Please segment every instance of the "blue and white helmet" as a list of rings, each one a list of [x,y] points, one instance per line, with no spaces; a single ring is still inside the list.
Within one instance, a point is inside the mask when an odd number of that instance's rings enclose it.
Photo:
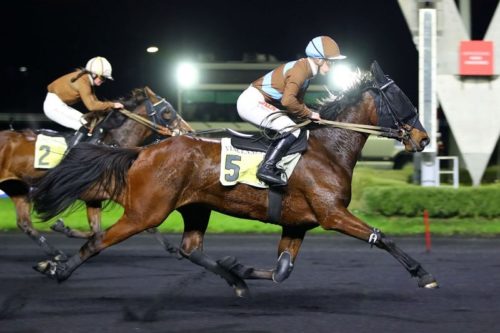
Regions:
[[[336,42],[331,38],[327,36],[319,36],[311,40],[308,44],[305,51],[307,56],[311,58],[331,60],[337,60],[346,58],[346,56],[340,54],[339,48]]]

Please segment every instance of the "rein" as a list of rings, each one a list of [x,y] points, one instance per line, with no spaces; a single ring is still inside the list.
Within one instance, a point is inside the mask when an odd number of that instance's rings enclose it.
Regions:
[[[397,129],[395,129],[388,127],[341,122],[323,119],[316,121],[309,119],[297,124],[286,127],[284,130],[294,131],[295,130],[306,126],[312,123],[332,127],[345,129],[394,139],[401,141],[404,139],[411,139],[410,132],[416,121],[418,114],[415,115],[413,122],[409,129],[406,128],[396,114],[384,91],[384,90],[395,82],[390,79],[385,84],[380,87],[376,86],[373,86],[369,88],[378,91],[383,101],[386,105],[390,114],[393,119]],[[273,114],[269,118],[279,117],[281,114]]]
[[[332,127],[341,128],[358,132],[371,134],[379,136],[401,140],[403,137],[402,131],[390,128],[371,125],[367,125],[334,121],[322,119],[318,121],[313,121],[308,119],[303,122],[297,124],[293,126],[289,126],[290,130],[297,129],[308,125],[311,123]]]
[[[135,121],[148,127],[157,133],[163,135],[168,131],[170,131],[170,129],[161,125],[159,125],[155,123],[132,112],[125,109],[124,109],[117,110],[127,117],[132,119]]]

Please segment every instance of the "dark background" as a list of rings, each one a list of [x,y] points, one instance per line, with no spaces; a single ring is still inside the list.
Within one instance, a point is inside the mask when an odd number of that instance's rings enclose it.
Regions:
[[[197,1],[123,0],[119,1],[93,0],[27,0],[10,2],[2,10],[0,25],[2,36],[2,48],[1,75],[3,83],[1,112],[41,112],[47,84],[59,76],[86,64],[87,60],[98,55],[106,57],[112,63],[115,82],[107,82],[97,90],[98,97],[110,99],[128,95],[133,88],[149,85],[158,93],[172,101],[176,99],[175,65],[182,59],[199,60],[200,55],[217,62],[242,60],[245,54],[271,54],[283,62],[303,56],[305,47],[310,39],[319,35],[330,35],[339,43],[342,53],[348,56],[350,61],[361,68],[367,68],[373,60],[377,60],[387,74],[391,75],[416,104],[418,100],[418,57],[409,30],[396,0],[365,1],[361,0],[339,1],[308,1],[300,0],[278,1]],[[499,0],[472,1],[472,39],[482,39]],[[155,54],[145,53],[149,45],[157,45],[161,50]],[[28,68],[25,72],[18,71],[21,66]]]

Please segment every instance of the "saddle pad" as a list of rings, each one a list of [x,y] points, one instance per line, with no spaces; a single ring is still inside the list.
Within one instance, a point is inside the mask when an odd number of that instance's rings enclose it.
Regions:
[[[67,148],[67,145],[64,137],[57,137],[38,134],[35,146],[34,167],[41,169],[49,169],[54,167],[59,164],[64,155]]]
[[[259,165],[265,156],[265,153],[253,151],[249,151],[236,148],[231,145],[231,138],[221,138],[221,158],[220,181],[223,186],[232,186],[238,183],[243,183],[260,188],[268,188],[269,186],[265,183],[261,181],[255,176]],[[288,178],[290,177],[301,156],[300,152],[285,156],[281,161],[277,163],[277,167],[285,171]]]

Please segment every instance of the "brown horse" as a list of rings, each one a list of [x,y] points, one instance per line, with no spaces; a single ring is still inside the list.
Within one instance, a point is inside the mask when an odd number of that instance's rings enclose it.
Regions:
[[[34,228],[30,217],[31,207],[28,195],[33,179],[42,176],[47,170],[34,168],[35,143],[38,133],[43,133],[47,131],[26,129],[19,131],[8,130],[0,132],[0,187],[11,199],[15,206],[17,217],[16,221],[19,228],[38,244],[46,253],[53,257],[64,259],[64,254],[53,246]],[[161,130],[161,137],[170,136],[175,133],[186,133],[192,131],[191,127],[178,115],[169,103],[159,97],[149,87],[142,89],[135,89],[129,98],[121,98],[120,102],[128,109],[133,110],[133,114],[139,116],[143,119],[152,119],[157,129]],[[108,145],[127,147],[135,147],[154,134],[153,126],[148,127],[116,111],[111,111],[99,127],[104,130],[101,142]],[[65,227],[60,220],[53,226],[54,230],[63,232],[72,237],[87,238],[100,230],[101,218],[101,203],[97,201],[89,201],[87,205],[88,222],[91,228],[91,232],[82,232]],[[154,113],[156,118],[149,116]],[[67,136],[72,134],[62,134]]]
[[[283,193],[281,216],[279,222],[272,222],[268,214],[268,190],[240,184],[229,187],[221,185],[219,178],[221,163],[221,145],[219,141],[187,136],[179,136],[144,148],[115,150],[104,147],[83,145],[71,152],[65,160],[40,180],[34,193],[34,208],[44,220],[54,217],[63,211],[79,198],[86,200],[101,200],[110,198],[124,206],[124,215],[104,233],[94,235],[67,263],[45,262],[39,267],[47,275],[60,281],[67,279],[78,266],[104,249],[146,229],[158,226],[175,208],[182,214],[185,226],[180,252],[185,258],[223,277],[234,288],[238,296],[247,294],[245,279],[267,279],[281,282],[289,276],[306,232],[318,225],[327,230],[335,230],[367,242],[387,251],[398,260],[413,277],[417,277],[419,287],[436,288],[438,283],[420,264],[400,249],[379,230],[368,225],[347,210],[351,197],[351,185],[353,169],[368,135],[344,129],[314,124],[308,126],[310,130],[307,150],[302,156]],[[363,73],[356,84],[341,97],[323,104],[319,110],[322,118],[343,123],[386,126],[402,133],[401,138],[408,152],[422,151],[430,140],[420,122],[415,108],[394,81],[384,75],[378,64],[373,62],[371,72]],[[216,261],[203,253],[203,239],[212,209],[226,214],[282,225],[282,236],[278,246],[278,260],[275,269],[259,269],[245,266],[230,256]],[[67,179],[75,181],[64,186]]]

